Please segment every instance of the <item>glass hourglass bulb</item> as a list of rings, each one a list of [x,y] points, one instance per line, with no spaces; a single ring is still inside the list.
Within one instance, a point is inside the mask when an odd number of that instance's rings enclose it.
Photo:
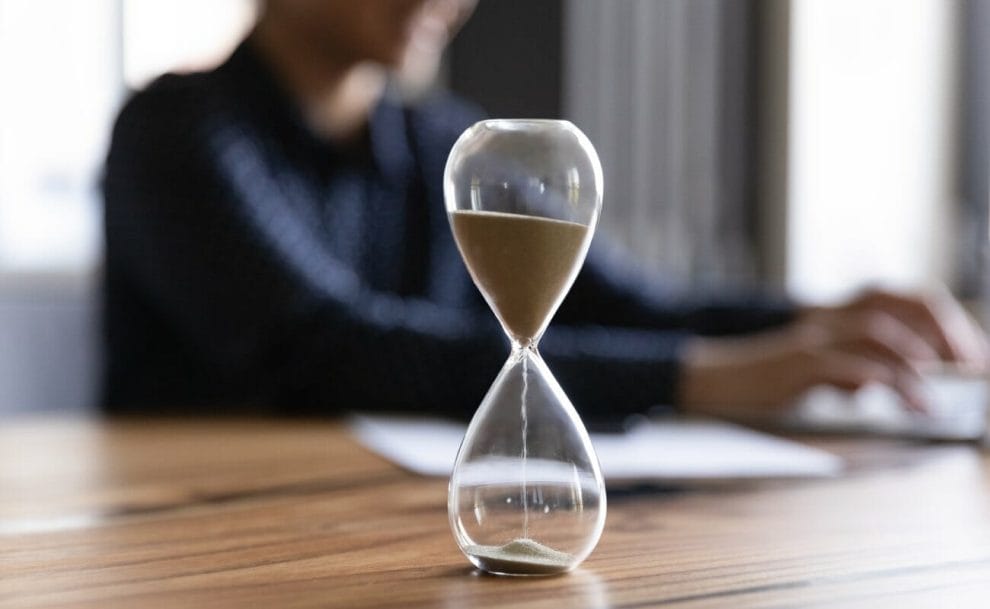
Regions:
[[[580,417],[536,350],[540,338],[581,268],[600,213],[602,196],[602,172],[595,149],[581,131],[567,121],[535,120],[490,120],[477,123],[462,134],[448,157],[444,180],[445,201],[454,237],[470,274],[511,341],[511,354],[473,417],[460,448],[450,480],[448,506],[450,524],[459,547],[476,567],[493,573],[511,575],[546,575],[568,571],[584,560],[597,543],[603,529],[606,510],[605,488],[598,460]]]

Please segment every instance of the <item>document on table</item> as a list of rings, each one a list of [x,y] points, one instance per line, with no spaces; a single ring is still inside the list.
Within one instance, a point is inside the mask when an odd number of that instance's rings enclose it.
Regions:
[[[591,434],[605,479],[610,482],[649,482],[786,477],[819,477],[837,475],[843,468],[843,460],[824,451],[724,422],[701,420],[655,420],[642,423],[622,434]],[[465,426],[437,419],[355,415],[350,422],[351,431],[363,445],[407,470],[427,476],[448,476],[451,472],[458,448],[465,432]]]

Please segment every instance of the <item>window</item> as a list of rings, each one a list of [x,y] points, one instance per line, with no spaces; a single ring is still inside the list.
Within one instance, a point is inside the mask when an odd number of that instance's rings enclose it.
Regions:
[[[903,287],[917,287],[939,282],[953,285],[958,264],[953,244],[960,228],[955,224],[960,204],[957,179],[958,37],[958,4],[941,0],[869,0],[793,0],[790,5],[789,142],[786,237],[786,285],[794,294],[813,299],[833,299],[865,284],[875,282]]]
[[[0,80],[4,93],[0,97],[0,266],[3,270],[80,269],[91,267],[97,255],[99,239],[97,191],[94,178],[106,145],[109,123],[122,91],[116,67],[119,50],[114,0],[75,2],[71,0],[0,0]]]
[[[156,76],[167,71],[189,71],[209,68],[221,62],[249,29],[255,19],[256,3],[251,0],[123,0],[123,70],[125,83],[132,89],[140,89]]]
[[[128,88],[140,88],[164,71],[206,68],[222,59],[251,24],[256,6],[251,0],[40,0],[0,0],[0,173],[0,272],[28,273],[41,271],[86,272],[98,264],[101,244],[99,177],[113,119]]]

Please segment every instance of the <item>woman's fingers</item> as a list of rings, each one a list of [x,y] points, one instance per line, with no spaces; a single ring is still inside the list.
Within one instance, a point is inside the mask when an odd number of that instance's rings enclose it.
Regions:
[[[919,363],[938,360],[937,354],[927,342],[908,326],[887,313],[874,312],[860,315],[845,328],[839,329],[837,340],[840,346],[886,360],[907,374],[921,376]]]
[[[980,370],[986,370],[990,365],[990,348],[986,334],[960,304],[956,301],[946,292],[942,291],[929,302],[930,313],[939,326],[956,357],[952,361]]]
[[[858,300],[860,306],[875,311],[883,311],[897,318],[925,340],[937,353],[940,359],[982,369],[986,368],[990,362],[990,347],[985,334],[954,299],[944,289],[924,296],[907,296],[881,291],[873,291]]]
[[[837,350],[820,354],[815,358],[809,371],[809,386],[826,384],[847,391],[854,392],[870,384],[883,384],[889,386],[897,392],[907,409],[918,412],[927,412],[927,404],[916,375],[904,373],[902,368],[887,361],[848,351]]]
[[[924,339],[895,317],[884,312],[858,312],[850,310],[840,310],[821,321],[804,322],[803,335],[808,346],[813,349],[838,350],[857,353],[869,357],[882,360],[899,369],[905,374],[920,376],[920,363],[937,360],[937,354]]]
[[[811,384],[827,384],[850,391],[855,391],[868,384],[879,383],[890,386],[901,396],[906,407],[911,410],[926,411],[926,399],[921,390],[921,362],[936,361],[939,354],[912,328],[893,315],[880,311],[859,311],[847,309],[837,311],[824,322],[808,322],[805,337],[814,337],[808,344],[812,355],[807,364]]]

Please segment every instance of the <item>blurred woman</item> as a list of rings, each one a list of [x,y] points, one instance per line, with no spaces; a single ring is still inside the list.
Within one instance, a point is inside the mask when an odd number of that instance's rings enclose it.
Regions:
[[[105,173],[107,407],[155,413],[174,410],[332,413],[346,409],[412,410],[466,416],[473,411],[508,353],[504,337],[470,281],[451,237],[442,196],[442,173],[447,155],[459,133],[481,116],[476,108],[447,94],[428,90],[447,42],[471,11],[473,2],[461,0],[267,0],[254,29],[224,64],[207,73],[164,76],[129,101],[117,120]],[[921,367],[942,360],[978,367],[987,365],[987,343],[952,299],[941,296],[919,298],[872,292],[838,308],[807,308],[756,298],[697,303],[671,300],[594,248],[540,349],[584,417],[619,417],[660,403],[703,412],[782,407],[810,386],[823,383],[851,389],[873,381],[893,385],[912,409],[924,407],[915,386]],[[420,92],[413,103],[403,93]]]

